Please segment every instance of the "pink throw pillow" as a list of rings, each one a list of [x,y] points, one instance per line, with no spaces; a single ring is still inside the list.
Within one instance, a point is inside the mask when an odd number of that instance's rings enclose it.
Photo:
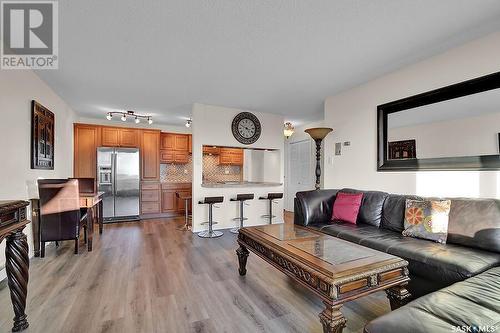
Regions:
[[[334,200],[332,219],[335,220],[340,220],[354,224],[356,224],[358,214],[363,196],[363,193],[348,193],[338,192],[335,201]]]

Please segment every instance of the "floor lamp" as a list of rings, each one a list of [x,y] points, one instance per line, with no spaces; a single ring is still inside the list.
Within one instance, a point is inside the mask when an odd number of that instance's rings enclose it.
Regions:
[[[322,140],[334,129],[330,128],[311,128],[304,131],[309,134],[316,144],[316,168],[315,172],[316,178],[315,188],[316,190],[320,189],[321,165],[320,167],[321,153],[321,146]]]

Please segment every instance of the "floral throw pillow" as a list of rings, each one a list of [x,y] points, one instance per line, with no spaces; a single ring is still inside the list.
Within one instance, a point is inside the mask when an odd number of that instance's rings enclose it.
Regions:
[[[443,244],[446,243],[449,218],[449,214],[451,206],[451,200],[427,200],[423,201],[407,199],[406,203],[404,223],[404,231],[401,233],[406,236],[430,240]]]

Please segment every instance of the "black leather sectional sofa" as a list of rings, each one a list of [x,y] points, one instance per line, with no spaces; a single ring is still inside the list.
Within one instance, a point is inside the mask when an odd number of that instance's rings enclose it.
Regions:
[[[456,288],[463,289],[460,285],[441,290],[458,282],[468,279],[484,272],[486,276],[498,276],[500,263],[500,200],[484,199],[452,198],[449,220],[447,244],[441,244],[430,241],[403,236],[405,203],[406,199],[425,199],[417,196],[391,194],[377,191],[360,191],[352,189],[343,189],[339,191],[354,193],[363,192],[363,198],[356,225],[340,221],[331,221],[334,200],[339,190],[319,190],[300,192],[296,194],[294,212],[294,223],[312,228],[333,236],[381,251],[389,253],[405,259],[409,262],[410,282],[408,288],[414,299],[439,290],[441,294],[446,293],[456,293]],[[436,312],[436,316],[446,318],[446,314],[440,312],[441,301],[436,303],[436,296],[431,295],[414,302],[424,302],[427,298]],[[467,313],[457,313],[458,309],[450,308],[457,321],[446,322],[448,333],[454,324],[462,326],[465,321],[460,322],[457,318],[467,318]],[[399,310],[378,319],[375,324],[380,325],[380,321],[387,317],[420,305],[412,302]],[[481,281],[487,284],[478,288],[487,290],[492,278],[486,279],[482,275],[472,280],[475,284]],[[495,295],[492,302],[493,311],[500,312],[500,295]],[[400,320],[400,330],[387,330],[386,332],[421,332],[416,330],[405,330],[406,324]],[[383,332],[372,325],[370,332]],[[464,306],[461,311],[467,311],[468,306]]]

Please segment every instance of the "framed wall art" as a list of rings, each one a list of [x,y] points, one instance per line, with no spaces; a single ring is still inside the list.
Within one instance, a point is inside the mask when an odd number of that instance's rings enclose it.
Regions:
[[[392,160],[411,159],[416,158],[416,140],[404,140],[402,141],[396,141],[388,143],[389,153],[389,159]]]
[[[51,111],[33,99],[31,107],[32,111],[31,128],[31,169],[41,169],[54,170],[54,150],[55,128],[55,116]]]

